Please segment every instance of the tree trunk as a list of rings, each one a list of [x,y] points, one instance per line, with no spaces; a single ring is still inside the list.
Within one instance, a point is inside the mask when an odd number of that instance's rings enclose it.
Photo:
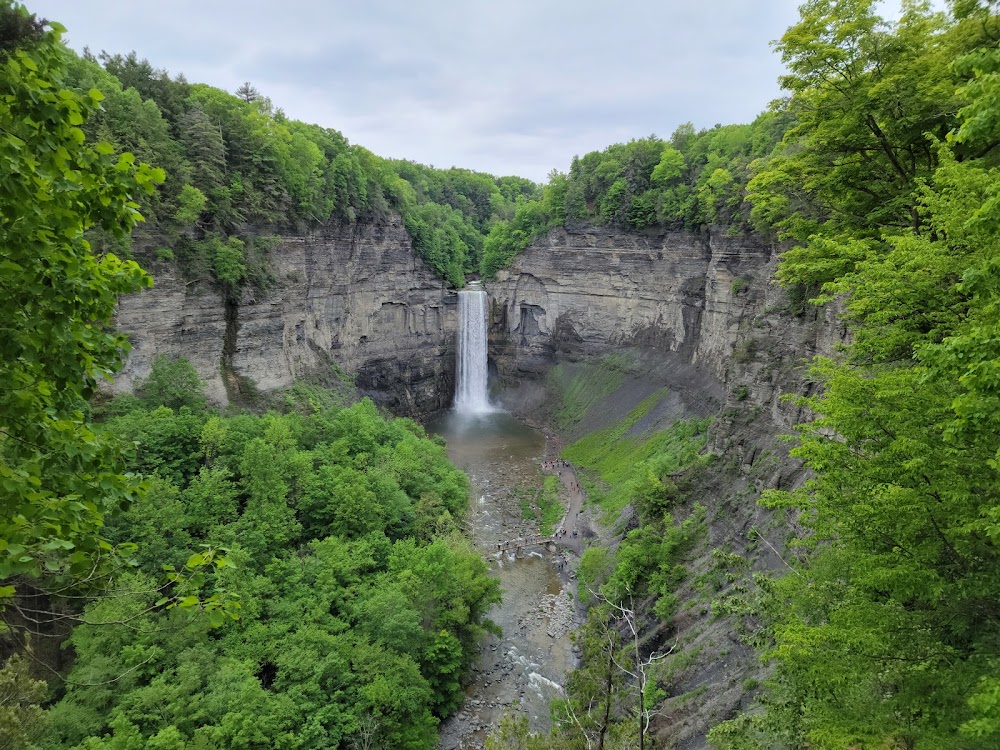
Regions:
[[[613,670],[614,666],[613,655],[613,645],[608,653],[607,677],[606,682],[605,709],[604,719],[599,733],[597,750],[603,750],[605,737],[610,721],[610,712],[613,683]]]

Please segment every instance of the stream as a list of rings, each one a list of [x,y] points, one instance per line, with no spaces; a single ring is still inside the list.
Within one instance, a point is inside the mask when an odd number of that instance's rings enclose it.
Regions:
[[[426,425],[429,432],[446,438],[450,459],[468,474],[472,487],[467,531],[502,584],[503,600],[489,615],[503,630],[503,637],[488,636],[483,642],[467,688],[465,706],[441,725],[439,748],[443,750],[484,748],[485,738],[509,709],[525,713],[532,731],[548,731],[550,724],[548,701],[561,695],[560,689],[575,659],[569,633],[577,624],[575,584],[568,572],[573,557],[561,548],[557,553],[530,546],[515,557],[514,552],[497,551],[496,543],[538,532],[534,526],[522,519],[521,502],[539,492],[543,481],[542,463],[556,452],[541,432],[526,426],[502,411],[468,415],[449,412]],[[575,518],[574,499],[569,497],[571,512]],[[569,499],[564,485],[563,500]]]

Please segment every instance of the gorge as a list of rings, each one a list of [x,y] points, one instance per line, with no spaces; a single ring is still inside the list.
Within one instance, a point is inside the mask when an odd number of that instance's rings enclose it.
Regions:
[[[891,17],[873,0],[809,0],[779,42],[782,96],[746,125],[677,126],[668,139],[651,134],[577,156],[543,183],[380,156],[329,127],[297,121],[247,81],[232,93],[156,68],[137,54],[72,52],[60,26],[0,0],[0,558],[0,747],[71,750],[647,750],[993,750],[1000,741],[1000,476],[1000,14],[995,1],[907,2]],[[621,113],[581,82],[580,101]],[[645,78],[629,56],[629,86]]]
[[[684,419],[712,417],[711,445],[732,469],[706,487],[711,516],[707,544],[690,561],[696,571],[712,565],[711,549],[729,546],[764,571],[780,565],[781,528],[760,531],[770,524],[750,499],[769,486],[793,487],[803,474],[776,438],[803,417],[798,409],[780,402],[782,394],[803,388],[798,373],[804,359],[831,349],[844,335],[831,316],[794,315],[773,279],[777,253],[773,245],[754,236],[733,235],[718,227],[706,235],[682,232],[636,235],[595,227],[552,230],[479,291],[451,292],[425,268],[394,221],[378,226],[344,226],[301,237],[285,237],[273,253],[278,285],[265,293],[248,291],[236,306],[235,327],[226,329],[219,292],[206,285],[181,283],[165,272],[152,291],[122,301],[117,322],[135,346],[116,388],[126,388],[146,374],[157,355],[187,356],[220,399],[226,397],[225,377],[265,390],[336,367],[356,376],[357,388],[397,414],[431,415],[451,407],[454,373],[459,370],[461,297],[472,298],[475,323],[489,326],[489,364],[500,401],[519,416],[558,434],[547,376],[555,368],[598,366],[609,355],[628,353],[623,379],[613,391],[600,393],[586,420],[561,432],[570,440],[618,421],[643,400],[664,388],[667,394],[648,418],[663,426]],[[748,700],[740,685],[760,672],[752,652],[738,645],[737,624],[701,617],[678,617],[673,638],[690,643],[686,653],[702,654],[676,673],[676,695],[709,689],[714,699],[664,712],[652,731],[667,731],[677,747],[702,747],[706,729]],[[443,427],[443,434],[460,442],[454,460],[473,471],[474,495],[489,497],[500,515],[475,533],[484,553],[504,533],[520,527],[518,513],[497,500],[525,481],[523,460],[502,479],[484,456],[462,452],[469,435]],[[235,338],[230,371],[221,362],[226,334]],[[482,409],[481,395],[462,401],[457,392],[454,405]],[[483,389],[485,361],[470,368]],[[721,668],[716,655],[724,650],[732,654]],[[504,457],[508,450],[487,440]],[[523,580],[513,590],[526,594]]]
[[[664,372],[683,388],[703,383],[706,393],[691,395],[692,403],[723,405],[727,390],[745,384],[753,402],[766,408],[777,424],[788,425],[795,419],[777,402],[795,364],[843,338],[830,310],[822,320],[788,315],[785,294],[772,282],[778,256],[773,244],[751,237],[728,235],[723,228],[704,235],[681,232],[658,235],[634,235],[597,228],[553,231],[485,286],[489,302],[491,365],[502,380],[540,379],[557,360],[598,357],[621,347],[657,352],[671,362]],[[334,365],[356,376],[359,389],[397,414],[425,415],[448,407],[454,387],[458,295],[433,276],[415,254],[398,221],[379,225],[336,226],[305,236],[286,236],[273,254],[277,285],[268,291],[246,290],[227,329],[223,294],[208,283],[183,281],[169,268],[151,264],[158,281],[151,291],[122,300],[116,320],[135,347],[112,389],[127,389],[147,375],[157,355],[189,357],[217,402],[227,401],[226,379],[245,378],[264,391],[291,384],[297,376],[327,372]],[[227,336],[234,341],[230,367],[224,376],[223,353]],[[744,362],[732,361],[738,347],[761,352]]]

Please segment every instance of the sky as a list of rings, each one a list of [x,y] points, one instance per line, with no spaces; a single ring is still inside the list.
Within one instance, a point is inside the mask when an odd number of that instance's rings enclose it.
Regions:
[[[385,157],[404,158],[440,167],[459,166],[500,175],[515,174],[543,182],[551,169],[567,170],[573,156],[653,133],[667,138],[679,124],[690,121],[699,128],[750,121],[780,94],[777,79],[782,71],[780,56],[769,47],[796,20],[798,0],[333,0],[309,2],[301,0],[24,0],[32,12],[67,26],[66,42],[78,51],[136,52],[155,66],[232,92],[247,80],[290,117],[340,130],[349,140]]]

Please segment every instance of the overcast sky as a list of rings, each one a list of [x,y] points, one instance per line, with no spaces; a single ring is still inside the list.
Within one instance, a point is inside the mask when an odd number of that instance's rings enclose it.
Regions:
[[[383,156],[407,158],[440,167],[457,166],[542,180],[552,168],[567,170],[572,156],[652,133],[667,137],[677,125],[690,120],[697,127],[749,121],[779,95],[780,60],[768,45],[796,20],[798,0],[330,0],[323,2],[259,0],[26,0],[30,10],[67,27],[67,42],[76,50],[136,51],[157,67],[231,91],[248,80],[291,117],[339,129],[351,140]]]

